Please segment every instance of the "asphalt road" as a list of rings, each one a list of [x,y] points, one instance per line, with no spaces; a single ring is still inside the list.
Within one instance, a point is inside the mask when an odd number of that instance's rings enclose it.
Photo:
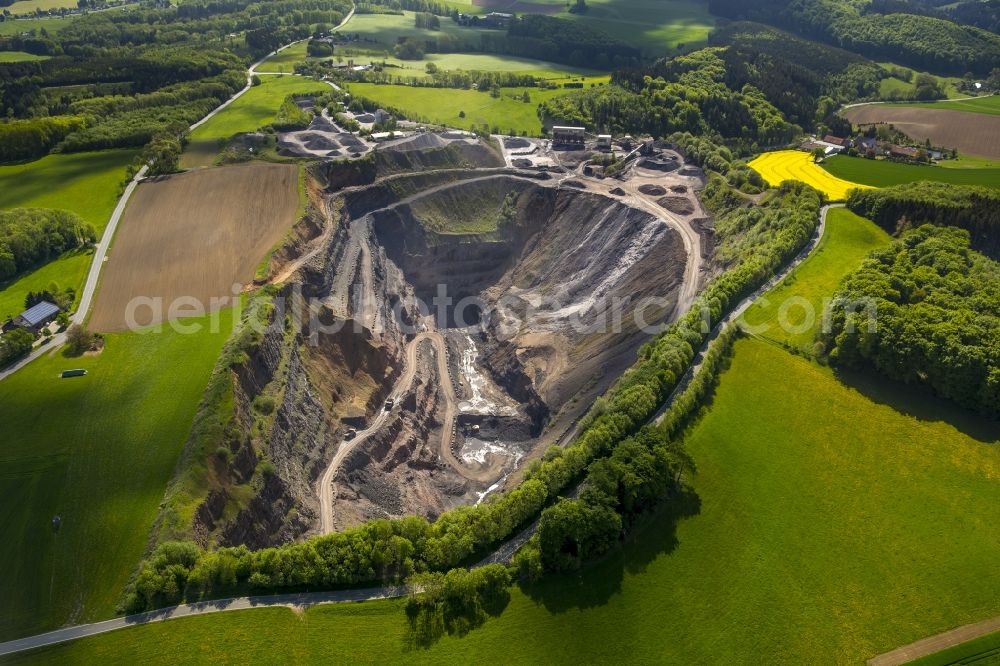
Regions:
[[[285,607],[299,610],[322,604],[357,602],[402,597],[408,593],[404,586],[387,586],[374,588],[308,593],[242,597],[193,603],[94,623],[73,626],[38,635],[0,643],[0,657],[14,653],[60,643],[124,628],[172,619],[230,611],[274,607]]]

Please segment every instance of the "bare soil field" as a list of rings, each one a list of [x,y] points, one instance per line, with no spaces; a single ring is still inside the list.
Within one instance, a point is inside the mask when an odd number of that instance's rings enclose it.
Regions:
[[[298,206],[297,166],[257,163],[202,170],[142,183],[130,203],[107,264],[90,321],[92,330],[104,332],[120,331],[129,328],[129,304],[135,298],[162,299],[162,307],[137,307],[131,320],[144,326],[170,318],[170,305],[182,297],[190,301],[182,315],[213,310],[212,298],[233,297],[234,286],[251,282],[257,265],[293,224]]]
[[[890,123],[913,139],[922,141],[929,138],[933,144],[956,149],[962,153],[993,159],[1000,159],[1000,116],[941,109],[906,107],[884,104],[874,104],[847,109],[842,114],[853,123]]]

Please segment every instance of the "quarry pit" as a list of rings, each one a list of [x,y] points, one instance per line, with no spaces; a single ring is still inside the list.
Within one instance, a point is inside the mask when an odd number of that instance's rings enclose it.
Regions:
[[[316,533],[336,532],[374,518],[420,515],[432,518],[453,507],[478,503],[517,480],[525,465],[552,445],[566,445],[590,406],[635,360],[639,347],[692,303],[702,277],[702,238],[687,218],[706,217],[694,193],[702,184],[688,174],[638,173],[636,183],[616,182],[625,196],[608,192],[615,184],[568,173],[558,177],[510,168],[470,140],[447,159],[432,155],[435,144],[422,137],[423,148],[395,147],[422,167],[420,171],[357,176],[330,162],[317,175],[328,216],[326,233],[317,235],[283,276],[285,292],[295,292],[306,326],[291,332],[279,329],[261,344],[236,392],[248,412],[261,393],[282,395],[268,431],[256,437],[276,471],[256,508],[240,532],[209,514],[206,526],[216,542],[265,546]],[[686,202],[676,216],[637,188],[653,179]],[[376,152],[376,160],[398,166],[403,157]]]

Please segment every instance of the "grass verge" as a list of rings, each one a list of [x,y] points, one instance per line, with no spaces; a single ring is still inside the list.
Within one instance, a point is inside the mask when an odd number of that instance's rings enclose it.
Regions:
[[[822,324],[825,300],[833,295],[843,277],[857,268],[870,251],[887,246],[890,241],[889,235],[872,222],[842,208],[835,208],[828,213],[825,234],[816,251],[783,281],[747,310],[742,321],[744,328],[770,340],[793,347],[811,354],[816,334]]]
[[[956,665],[995,666],[1000,663],[1000,632],[996,632],[966,642],[910,662],[908,666],[949,666]]]

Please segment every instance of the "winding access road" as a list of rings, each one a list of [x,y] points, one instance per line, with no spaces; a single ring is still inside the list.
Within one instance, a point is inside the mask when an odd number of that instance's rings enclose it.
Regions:
[[[443,336],[438,331],[428,330],[418,334],[407,344],[403,370],[388,397],[397,404],[410,389],[416,376],[418,346],[425,341],[430,341],[435,351],[439,380],[444,396],[445,413],[438,455],[460,475],[472,481],[483,482],[494,479],[499,470],[492,466],[479,470],[471,470],[456,457],[451,450],[452,433],[458,412],[458,400],[448,373],[446,344]],[[334,531],[333,518],[333,481],[344,460],[362,444],[386,426],[394,417],[392,410],[380,409],[370,425],[363,430],[358,431],[352,439],[342,441],[317,484],[317,493],[320,503],[320,532],[326,534]]]

